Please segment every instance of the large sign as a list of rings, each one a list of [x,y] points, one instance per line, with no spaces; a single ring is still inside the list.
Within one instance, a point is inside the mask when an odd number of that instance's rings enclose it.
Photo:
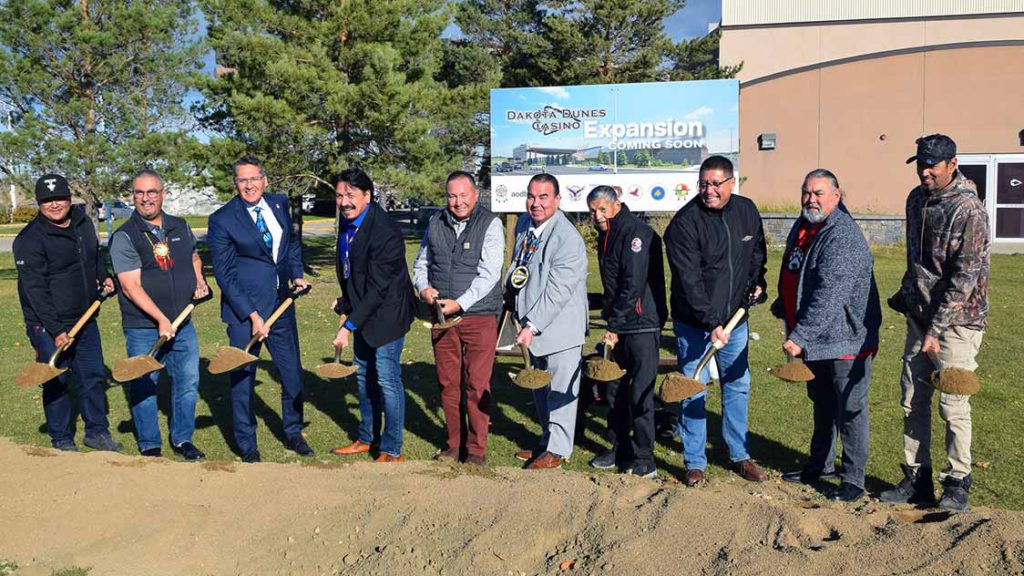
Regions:
[[[557,177],[561,188],[561,208],[566,211],[587,211],[585,197],[596,185],[613,185],[633,211],[675,211],[697,195],[698,166],[708,155],[721,154],[736,160],[738,145],[738,80],[701,81],[503,89],[491,90],[491,188],[492,210],[499,212],[525,212],[526,186],[532,176],[545,171]]]

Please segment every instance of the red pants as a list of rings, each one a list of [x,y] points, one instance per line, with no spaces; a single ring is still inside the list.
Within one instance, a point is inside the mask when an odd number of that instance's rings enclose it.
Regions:
[[[497,317],[492,315],[464,316],[458,326],[445,330],[431,330],[437,376],[441,392],[440,396],[447,428],[449,449],[460,449],[464,441],[467,454],[482,456],[486,454],[489,421],[490,383],[493,368],[497,338]],[[465,413],[460,409],[465,388]]]

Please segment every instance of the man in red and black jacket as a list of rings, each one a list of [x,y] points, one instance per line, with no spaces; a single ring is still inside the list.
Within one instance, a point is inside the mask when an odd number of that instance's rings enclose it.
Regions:
[[[634,216],[610,186],[597,186],[588,194],[587,201],[591,216],[598,231],[598,255],[603,291],[602,317],[608,322],[608,328],[603,340],[604,346],[613,346],[614,359],[626,372],[622,379],[608,384],[606,396],[609,404],[608,436],[613,448],[597,455],[590,463],[593,468],[610,469],[620,464],[632,474],[647,477],[656,476],[653,454],[655,427],[654,420],[653,387],[658,368],[660,332],[667,317],[661,240],[651,227]]]

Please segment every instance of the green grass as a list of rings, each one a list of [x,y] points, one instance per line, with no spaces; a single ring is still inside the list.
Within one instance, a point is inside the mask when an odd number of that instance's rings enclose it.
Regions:
[[[1024,282],[1024,257],[996,255],[992,259],[990,324],[978,360],[983,389],[973,400],[975,460],[992,462],[990,468],[975,468],[972,503],[1024,510],[1024,486],[1018,481],[1024,471],[1024,437],[1019,432],[1020,415],[1024,409],[1024,392],[1015,380],[1022,347],[1024,304],[1017,293]],[[359,411],[354,380],[324,381],[311,370],[329,357],[337,318],[327,308],[339,292],[334,277],[332,240],[318,238],[307,241],[306,261],[317,273],[312,294],[297,304],[306,397],[306,433],[320,460],[336,460],[327,451],[355,439]],[[803,386],[776,382],[765,370],[782,362],[780,323],[769,315],[766,305],[752,310],[752,329],[760,338],[750,342],[750,361],[753,378],[749,421],[751,453],[771,470],[788,470],[801,466],[809,443],[811,410]],[[14,376],[34,357],[24,332],[16,291],[16,276],[9,253],[0,255],[0,316],[7,320],[0,327],[0,355],[7,359],[0,368],[0,437],[47,447],[39,390],[24,390],[13,385]],[[868,489],[876,493],[887,483],[897,480],[902,456],[902,432],[899,384],[900,357],[905,329],[901,317],[886,309],[870,397],[872,443],[868,468]],[[428,459],[445,439],[428,331],[418,320],[407,336],[402,360],[408,401],[404,453],[409,459]],[[233,460],[228,379],[206,373],[207,358],[227,340],[216,301],[200,307],[195,314],[203,360],[195,441],[214,460]],[[506,374],[520,365],[514,358],[498,358],[494,373],[489,462],[499,466],[516,466],[514,450],[534,445],[539,430],[530,394],[511,385]],[[265,353],[258,374],[256,407],[260,447],[265,461],[294,461],[298,458],[282,448],[279,385]],[[584,471],[591,455],[607,445],[603,438],[605,408],[592,409],[568,469]],[[105,304],[99,320],[108,368],[125,355],[116,300]],[[112,432],[131,454],[136,450],[124,389],[115,386],[108,391]],[[723,476],[727,453],[720,437],[720,394],[715,386],[709,393],[710,476]],[[906,262],[900,249],[876,249],[876,274],[883,299],[895,290]],[[679,442],[659,443],[655,455],[662,475],[683,473]],[[935,411],[932,453],[939,468],[944,464],[941,421]],[[774,287],[780,254],[772,251],[769,264],[769,286]],[[169,399],[166,386],[161,387],[160,403],[165,434]],[[591,261],[589,290],[598,291],[596,264]],[[673,356],[672,339],[665,333],[662,356]],[[604,332],[594,328],[587,341],[590,350]],[[407,257],[412,260],[419,241],[407,241]]]
[[[90,568],[84,568],[75,566],[58,570],[52,572],[52,576],[87,576],[91,570]]]

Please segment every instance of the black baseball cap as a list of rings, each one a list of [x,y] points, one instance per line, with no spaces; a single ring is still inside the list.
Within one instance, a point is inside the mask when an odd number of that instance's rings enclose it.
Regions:
[[[67,181],[63,176],[56,174],[45,174],[36,181],[35,188],[35,195],[37,203],[41,203],[53,199],[69,199],[71,195],[70,189]]]
[[[957,152],[955,142],[947,136],[942,134],[934,134],[916,139],[917,149],[917,153],[906,161],[907,164],[917,161],[922,162],[930,166],[955,157]]]

